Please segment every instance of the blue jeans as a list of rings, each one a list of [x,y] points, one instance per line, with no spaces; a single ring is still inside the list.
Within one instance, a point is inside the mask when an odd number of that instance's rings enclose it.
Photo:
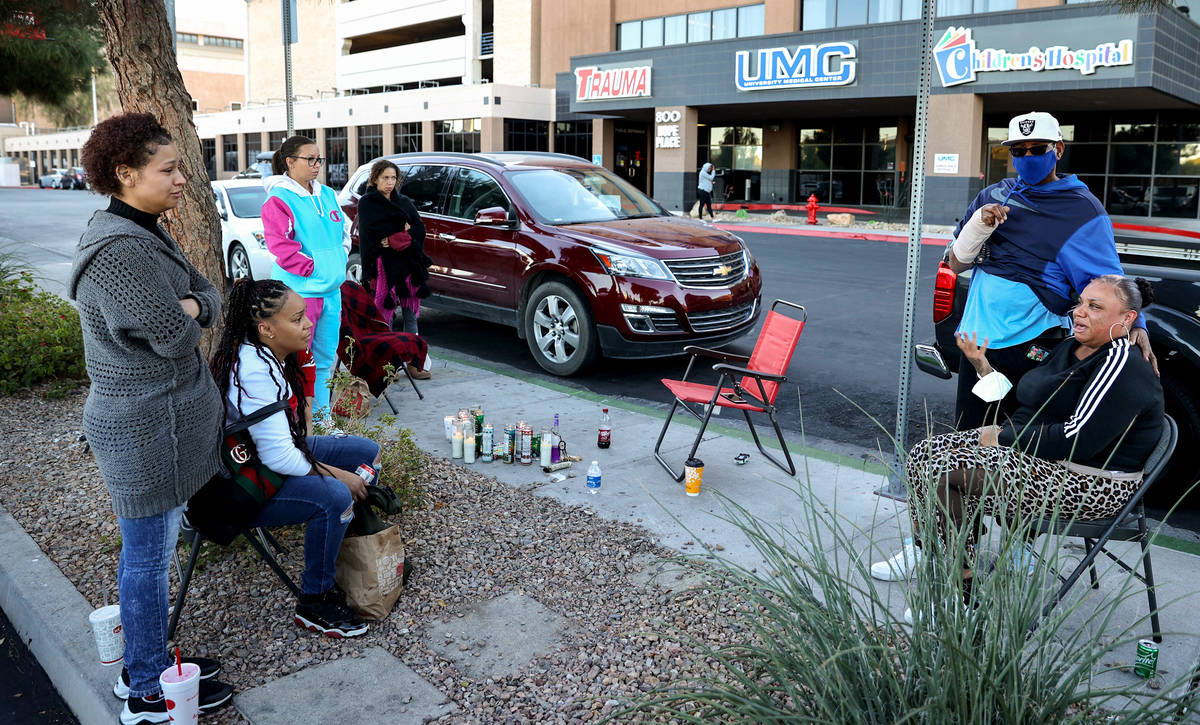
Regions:
[[[278,493],[271,498],[251,523],[254,528],[306,523],[304,549],[305,565],[300,590],[306,594],[318,594],[333,588],[336,560],[344,534],[353,516],[353,499],[346,485],[336,479],[321,475],[287,476]],[[314,436],[308,438],[308,446],[315,460],[353,473],[362,464],[374,465],[380,450],[379,445],[368,439],[355,436]]]
[[[118,517],[122,540],[118,571],[118,585],[122,622],[126,645],[124,657],[130,678],[130,697],[144,697],[160,692],[159,676],[170,664],[167,648],[167,635],[169,603],[169,566],[177,541],[183,507],[181,506],[157,515],[132,519]]]

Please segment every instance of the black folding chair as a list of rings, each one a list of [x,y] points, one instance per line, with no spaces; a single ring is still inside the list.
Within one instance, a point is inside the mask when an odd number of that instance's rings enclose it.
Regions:
[[[203,543],[207,540],[199,530],[191,526],[185,516],[181,525],[181,533],[190,544],[190,554],[186,567],[181,567],[177,553],[173,556],[180,582],[179,588],[169,620],[168,629],[168,639],[173,639],[179,618],[183,610],[193,573],[196,566]],[[269,549],[273,549],[279,555],[287,550],[264,528],[247,528],[240,533],[294,596],[300,596],[300,589],[282,568]]]
[[[1144,479],[1134,495],[1115,517],[1091,520],[1062,520],[1055,518],[1043,519],[1033,524],[1030,534],[1050,534],[1083,538],[1086,555],[1067,577],[1055,572],[1062,584],[1043,609],[1042,619],[1061,601],[1086,569],[1089,571],[1092,588],[1099,589],[1094,560],[1102,553],[1126,571],[1132,574],[1147,587],[1147,596],[1154,642],[1162,642],[1143,498],[1145,493],[1164,471],[1177,443],[1178,433],[1177,427],[1171,416],[1164,416],[1163,430],[1144,467]],[[1140,559],[1145,576],[1106,549],[1106,544],[1111,541],[1138,541],[1141,549]]]

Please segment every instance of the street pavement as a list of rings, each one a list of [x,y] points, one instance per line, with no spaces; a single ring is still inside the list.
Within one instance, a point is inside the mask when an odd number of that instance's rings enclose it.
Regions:
[[[654,542],[683,553],[719,546],[725,559],[749,568],[764,566],[758,553],[739,531],[719,517],[723,510],[717,491],[765,522],[779,523],[813,537],[799,497],[786,491],[809,491],[828,513],[860,531],[850,554],[868,563],[893,552],[907,527],[904,506],[871,493],[883,480],[882,467],[810,447],[797,435],[788,436],[799,473],[795,479],[764,460],[743,431],[718,424],[707,433],[699,453],[706,463],[702,495],[690,498],[656,463],[651,452],[663,413],[625,400],[606,398],[558,385],[540,383],[477,359],[443,354],[435,362],[432,379],[420,384],[426,399],[420,402],[402,382],[391,393],[418,446],[436,456],[447,456],[450,447],[444,436],[443,416],[479,402],[494,422],[523,418],[544,426],[556,411],[563,419],[563,434],[575,452],[601,463],[604,482],[598,494],[589,494],[582,475],[554,482],[534,467],[476,463],[504,483],[592,511],[596,516],[640,524]],[[11,617],[82,724],[111,723],[120,707],[109,691],[114,671],[97,665],[87,623],[88,605],[6,513],[0,513],[0,605]],[[454,711],[454,703],[387,652],[371,652],[367,664],[350,657],[319,665],[239,693],[233,704],[252,723],[295,722],[296,708],[338,707],[340,720],[416,723]],[[1200,645],[1200,633],[1192,613],[1199,603],[1193,583],[1200,574],[1200,559],[1181,542],[1162,539],[1152,548],[1166,638],[1160,649],[1159,668],[1170,678],[1188,671]],[[496,650],[519,657],[557,642],[561,618],[528,598],[513,600],[480,600],[459,624],[465,637],[487,638]],[[1125,578],[1113,567],[1102,564],[1100,592],[1077,587],[1069,626],[1086,627],[1091,637],[1113,637],[1125,627],[1134,624],[1134,635],[1145,635],[1145,599],[1136,588],[1127,595],[1110,621],[1088,621],[1094,604],[1116,596]],[[332,683],[361,683],[365,671],[372,673],[370,695],[337,697],[336,703],[312,696],[324,684],[331,693],[344,690]],[[685,423],[673,428],[663,448],[669,458],[682,461],[696,430]],[[1127,671],[1098,671],[1095,686],[1128,686],[1149,694],[1148,685]],[[601,405],[607,405],[613,413],[613,444],[608,450],[592,446]],[[880,584],[894,615],[906,606],[904,584]],[[1113,661],[1132,662],[1132,643],[1113,653]],[[750,463],[738,467],[732,458],[740,452],[750,452]],[[796,388],[789,386],[779,399],[787,407]],[[1128,555],[1133,547],[1117,544],[1112,548]]]

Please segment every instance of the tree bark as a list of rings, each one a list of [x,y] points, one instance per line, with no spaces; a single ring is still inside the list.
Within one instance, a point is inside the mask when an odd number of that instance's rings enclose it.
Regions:
[[[180,245],[187,258],[214,284],[224,297],[225,281],[221,226],[202,155],[201,145],[192,119],[191,100],[178,67],[163,0],[98,0],[96,4],[102,27],[109,61],[113,67],[116,89],[124,111],[151,113],[162,123],[177,144],[180,156],[180,168],[187,180],[181,205],[163,216],[164,224]],[[201,342],[201,348],[208,357],[219,338],[222,322],[219,318]]]

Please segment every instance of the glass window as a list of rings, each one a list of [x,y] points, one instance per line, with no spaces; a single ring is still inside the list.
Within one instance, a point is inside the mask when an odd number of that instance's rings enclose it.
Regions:
[[[901,8],[901,0],[870,0],[869,5],[869,20],[871,23],[894,22],[900,20]]]
[[[1061,170],[1078,174],[1104,174],[1106,170],[1107,156],[1107,144],[1070,144],[1065,147],[1064,156],[1057,166]]]
[[[802,0],[802,30],[813,30],[834,27],[836,20],[836,0]]]
[[[1153,146],[1149,144],[1115,144],[1111,146],[1109,173],[1130,174],[1150,174],[1153,158]]]
[[[863,167],[863,145],[833,145],[832,167],[836,169],[861,170]]]
[[[202,153],[202,157],[209,180],[216,180],[216,148],[215,139],[201,139]]]
[[[260,185],[241,187],[229,187],[225,190],[229,197],[229,202],[234,216],[242,218],[260,218],[262,207],[266,199],[266,189]]]
[[[867,24],[867,0],[838,0],[836,22],[837,26],[849,26]]]
[[[865,149],[865,162],[863,168],[869,170],[884,170],[888,171],[896,169],[896,145],[892,143],[883,143],[881,144],[866,144]]]
[[[224,171],[238,171],[238,151],[237,136],[233,134],[227,134],[222,136],[222,146],[223,162],[222,167]]]
[[[244,164],[247,168],[256,162],[258,154],[262,151],[261,147],[262,139],[259,132],[245,134],[244,149],[245,147],[245,160]]]
[[[554,147],[555,152],[573,155],[590,161],[592,153],[592,121],[572,121],[568,122],[555,122]]]
[[[402,182],[399,193],[410,198],[419,212],[438,214],[442,212],[443,206],[442,196],[449,173],[448,167],[436,165],[401,167]]]
[[[455,119],[435,122],[434,127],[434,151],[474,153],[480,152],[480,124],[479,119]]]
[[[799,129],[799,139],[800,143],[828,143],[831,139],[831,134],[828,129],[820,128]]]
[[[1112,141],[1154,141],[1155,124],[1153,115],[1138,114],[1136,115],[1123,115],[1114,119]]]
[[[809,173],[797,173],[797,198],[806,200],[811,195],[816,195],[819,201],[828,203],[830,199],[830,173]]]
[[[502,207],[512,216],[512,208],[500,186],[491,176],[479,170],[460,168],[453,180],[447,202],[447,215],[462,219],[473,220],[479,211],[493,207]]]
[[[733,162],[734,148],[731,144],[730,146],[710,146],[708,160],[713,164],[716,169],[729,169],[733,168]]]
[[[505,118],[504,123],[504,149],[515,151],[549,151],[549,122],[532,120]]]
[[[571,224],[617,219],[662,216],[663,212],[658,205],[632,186],[605,169],[585,168],[560,168],[552,170],[532,170],[511,174],[511,182],[525,199],[535,215],[553,224]]]
[[[834,172],[832,176],[831,201],[836,204],[861,204],[861,190],[862,174],[858,172]]]
[[[669,45],[682,44],[687,42],[687,15],[675,15],[664,18],[664,45]]]
[[[869,143],[877,142],[887,144],[894,144],[898,134],[898,126],[887,126],[872,124],[867,124],[864,128],[865,136],[865,140]]]
[[[1105,176],[1088,176],[1080,175],[1079,178],[1097,198],[1101,199],[1105,198],[1104,192],[1105,188]]]
[[[1148,215],[1150,181],[1148,177],[1115,177],[1109,177],[1106,208],[1110,214],[1144,216]]]
[[[893,206],[895,202],[895,174],[890,173],[882,174],[868,174],[864,175],[863,192],[863,205]]]
[[[912,20],[919,19],[921,15],[921,0],[902,0],[902,11],[901,20]]]
[[[712,40],[719,40],[737,37],[737,8],[730,8],[728,9],[716,10],[712,12]]]
[[[420,122],[405,122],[394,124],[394,147],[395,153],[421,152],[423,136]]]
[[[326,130],[325,153],[326,184],[332,188],[339,189],[344,186],[348,178],[348,158],[347,127],[334,127]]]
[[[827,145],[816,146],[810,145],[805,145],[800,147],[799,161],[799,168],[803,170],[827,170],[831,168],[831,147]]]
[[[641,47],[641,21],[633,21],[618,24],[618,50],[636,49]]]
[[[762,166],[762,149],[761,145],[741,145],[733,147],[734,155],[734,170],[760,171]]]
[[[938,17],[972,14],[972,0],[937,0],[936,13]]]
[[[365,164],[375,160],[383,155],[383,133],[381,124],[358,126],[358,164]]]
[[[975,0],[975,13],[996,12],[1016,9],[1016,0]]]
[[[863,126],[857,123],[851,122],[844,122],[833,125],[833,141],[836,143],[861,143],[863,139]]]
[[[694,42],[702,42],[710,40],[711,36],[711,13],[707,12],[696,12],[687,15],[687,40],[689,43]]]
[[[663,33],[664,17],[642,20],[642,47],[658,47],[663,45]]]
[[[756,4],[737,8],[737,37],[745,37],[756,36],[764,34],[765,21],[764,4]]]
[[[1200,178],[1174,178],[1172,179],[1155,179],[1152,194],[1151,215],[1156,216],[1193,219],[1197,218],[1198,202],[1198,190],[1200,190]]]
[[[1155,175],[1193,175],[1200,174],[1200,143],[1171,143],[1167,144],[1158,144],[1156,148]]]
[[[1160,115],[1160,125],[1158,137],[1158,141],[1174,141],[1193,142],[1200,141],[1200,116],[1193,112],[1182,113],[1164,113]]]

